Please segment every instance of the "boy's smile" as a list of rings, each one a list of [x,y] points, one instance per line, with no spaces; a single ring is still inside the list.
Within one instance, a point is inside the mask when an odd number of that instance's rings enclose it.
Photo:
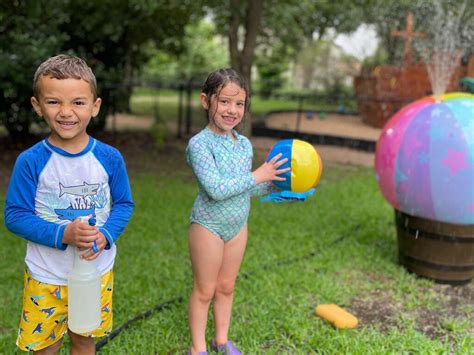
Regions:
[[[87,145],[89,138],[86,129],[90,119],[98,114],[101,102],[100,98],[94,99],[90,84],[84,80],[71,78],[65,79],[57,79],[47,76],[43,76],[38,80],[39,93],[39,98],[33,97],[31,99],[33,107],[38,115],[44,118],[51,130],[51,134],[49,138],[50,143],[72,153],[80,152]]]

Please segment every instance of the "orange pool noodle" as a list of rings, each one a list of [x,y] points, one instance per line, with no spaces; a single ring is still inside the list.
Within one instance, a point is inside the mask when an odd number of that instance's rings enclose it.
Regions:
[[[332,324],[339,329],[349,329],[357,327],[358,321],[356,317],[345,310],[334,304],[320,304],[315,309],[315,314],[320,317],[328,321]]]

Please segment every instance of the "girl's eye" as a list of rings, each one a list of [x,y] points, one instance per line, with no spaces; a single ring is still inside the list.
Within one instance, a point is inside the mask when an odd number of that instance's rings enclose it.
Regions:
[[[228,102],[228,100],[221,99],[220,102],[220,103],[225,104],[229,103]]]
[[[240,102],[236,104],[240,107],[243,107],[244,105],[245,104]]]

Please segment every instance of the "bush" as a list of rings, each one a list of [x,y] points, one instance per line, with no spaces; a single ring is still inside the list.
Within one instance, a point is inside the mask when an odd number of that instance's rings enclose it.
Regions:
[[[167,140],[169,136],[170,132],[166,124],[159,114],[155,114],[155,120],[151,128],[151,134],[156,147],[159,149],[163,148],[163,147]]]

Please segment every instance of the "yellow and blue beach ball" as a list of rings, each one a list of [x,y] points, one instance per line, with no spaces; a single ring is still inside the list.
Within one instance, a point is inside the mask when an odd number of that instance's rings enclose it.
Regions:
[[[322,173],[322,161],[316,149],[310,144],[304,141],[293,139],[285,139],[277,142],[271,149],[266,160],[268,161],[278,154],[282,152],[282,158],[287,158],[288,160],[280,169],[291,167],[290,171],[280,175],[287,179],[284,181],[273,181],[274,184],[282,190],[296,192],[305,192],[317,185]]]

